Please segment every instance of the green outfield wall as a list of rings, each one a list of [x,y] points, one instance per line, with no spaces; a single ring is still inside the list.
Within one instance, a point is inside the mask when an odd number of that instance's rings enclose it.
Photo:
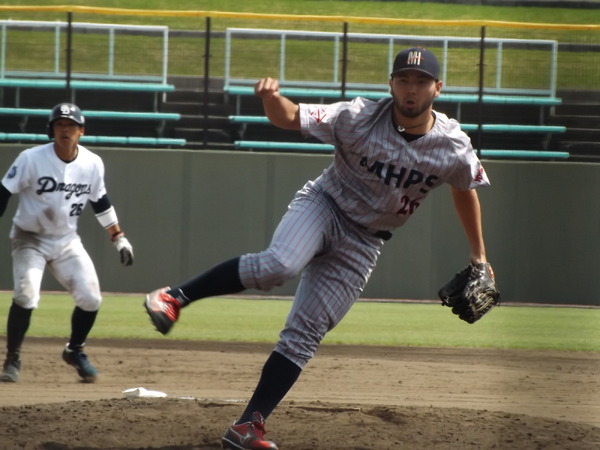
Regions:
[[[103,291],[142,292],[184,281],[216,263],[244,253],[262,250],[269,242],[272,233],[295,191],[309,179],[316,177],[331,160],[332,156],[264,153],[91,148],[105,160],[107,186],[123,227],[135,249],[135,264],[125,269],[119,263],[117,253],[88,206],[81,217],[80,234],[97,267]],[[600,305],[600,164],[555,162],[483,161],[493,185],[480,191],[488,256],[494,266],[503,300],[507,302]],[[379,263],[364,293],[364,298],[407,299],[435,299],[438,287],[468,262],[468,247],[452,206],[448,187],[442,187],[433,192],[411,219],[383,248]],[[5,270],[0,271],[0,290],[12,290],[9,230],[18,199],[12,198],[0,225],[0,263]],[[0,148],[0,170],[3,175],[23,146],[5,145]],[[268,295],[292,295],[297,282],[293,280]],[[48,290],[62,289],[47,272],[42,287]]]

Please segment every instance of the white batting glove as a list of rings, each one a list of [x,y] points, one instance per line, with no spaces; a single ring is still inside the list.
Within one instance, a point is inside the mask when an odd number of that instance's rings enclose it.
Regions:
[[[121,233],[114,237],[112,241],[114,246],[120,254],[120,258],[121,262],[124,266],[132,266],[134,258],[132,245],[130,243],[123,233]]]

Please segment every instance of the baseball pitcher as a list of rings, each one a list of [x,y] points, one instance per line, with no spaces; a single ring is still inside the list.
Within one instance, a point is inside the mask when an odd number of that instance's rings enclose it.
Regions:
[[[413,216],[432,190],[446,183],[450,185],[455,209],[468,239],[471,270],[465,278],[464,293],[458,288],[441,292],[460,317],[475,322],[497,299],[492,272],[478,268],[488,268],[482,231],[479,199],[475,189],[489,185],[487,174],[472,148],[470,140],[456,121],[433,109],[434,100],[440,95],[439,64],[433,53],[423,48],[409,48],[396,55],[389,81],[391,96],[376,102],[361,98],[330,104],[297,104],[280,94],[278,80],[263,78],[255,86],[255,92],[262,100],[265,112],[272,123],[280,128],[298,131],[335,147],[333,161],[317,179],[307,182],[296,194],[275,231],[270,244],[264,251],[246,254],[218,265],[184,283],[147,294],[144,306],[157,329],[165,335],[178,319],[181,308],[200,298],[234,293],[251,288],[266,291],[300,274],[300,280],[292,306],[278,342],[265,364],[258,384],[244,412],[226,431],[222,438],[222,447],[230,449],[278,449],[277,444],[264,438],[266,419],[294,384],[307,362],[313,357],[324,336],[340,322],[361,294],[374,268],[384,243]],[[481,303],[470,314],[465,305],[475,297]]]

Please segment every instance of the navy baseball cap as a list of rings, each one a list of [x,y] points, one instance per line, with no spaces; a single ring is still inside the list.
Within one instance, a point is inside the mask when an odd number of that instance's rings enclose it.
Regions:
[[[398,53],[394,61],[392,73],[389,75],[392,77],[405,70],[417,70],[425,73],[436,80],[439,80],[439,64],[434,54],[430,51],[421,47],[412,47],[414,48],[405,49]]]

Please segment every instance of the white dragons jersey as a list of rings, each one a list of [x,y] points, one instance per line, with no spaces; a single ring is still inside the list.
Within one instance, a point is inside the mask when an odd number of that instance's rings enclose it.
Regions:
[[[472,147],[470,139],[460,128],[459,123],[443,114],[434,111],[435,121],[433,128],[419,139],[409,142],[398,132],[392,120],[393,99],[389,97],[376,102],[361,98],[327,105],[317,104],[300,104],[300,120],[303,133],[335,146],[334,161],[315,182],[324,188],[346,215],[355,222],[370,229],[390,231],[404,224],[432,189],[446,183],[463,190],[490,185],[488,178]]]
[[[13,222],[11,237],[14,237],[15,226],[24,231],[37,234],[41,239],[48,238],[57,241],[67,241],[76,235],[78,219],[88,201],[98,201],[106,192],[104,181],[104,166],[100,157],[82,146],[78,146],[78,154],[74,161],[67,163],[58,158],[54,151],[53,142],[25,150],[20,153],[2,180],[2,184],[13,194],[19,194],[19,203]]]

